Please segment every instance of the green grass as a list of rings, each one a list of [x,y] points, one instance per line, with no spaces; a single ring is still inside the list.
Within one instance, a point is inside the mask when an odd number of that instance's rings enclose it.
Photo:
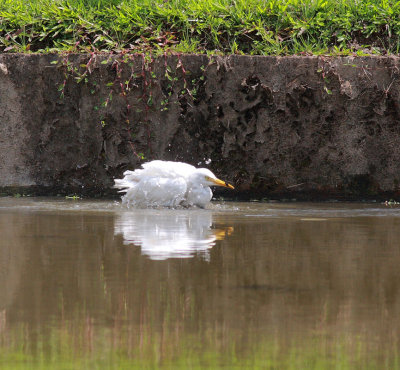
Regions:
[[[177,0],[0,0],[0,51],[11,52],[106,51],[128,50],[134,52],[162,53],[167,52],[269,55],[310,54],[375,54],[400,53],[400,1],[386,0]]]

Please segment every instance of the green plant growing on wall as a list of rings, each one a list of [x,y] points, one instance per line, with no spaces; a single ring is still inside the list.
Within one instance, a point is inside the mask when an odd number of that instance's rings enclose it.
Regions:
[[[71,53],[67,52],[62,54],[61,58],[55,60],[50,63],[56,65],[62,70],[63,79],[57,87],[60,94],[60,99],[65,99],[67,82],[72,81],[78,84],[85,84],[91,95],[98,95],[98,101],[93,107],[99,118],[99,124],[104,128],[108,125],[107,114],[117,96],[124,101],[124,113],[129,145],[137,158],[142,159],[152,156],[152,138],[150,113],[157,110],[167,112],[171,103],[171,99],[177,99],[176,104],[195,104],[199,88],[205,81],[205,66],[201,67],[201,75],[192,77],[192,73],[185,68],[181,54],[170,54],[164,53],[155,57],[150,53],[135,54],[124,50],[119,53],[111,53],[105,54],[94,50],[88,56],[86,61],[82,62],[82,55],[78,56],[79,63],[71,57]],[[137,152],[134,143],[135,136],[134,128],[139,125],[145,127],[147,146],[147,155]],[[97,81],[94,72],[102,66],[112,71],[112,80],[102,83]],[[164,61],[164,75],[158,76],[155,69],[155,61]],[[157,102],[155,98],[154,93],[157,88],[161,90],[161,94],[157,94]]]

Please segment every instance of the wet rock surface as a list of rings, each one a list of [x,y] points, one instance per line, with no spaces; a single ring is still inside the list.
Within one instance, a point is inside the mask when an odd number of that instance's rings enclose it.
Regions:
[[[215,192],[220,195],[240,198],[353,199],[375,199],[399,196],[400,164],[399,57],[261,57],[239,56],[213,57],[190,55],[160,57],[153,60],[142,56],[72,55],[30,55],[2,54],[0,58],[0,183],[2,193],[22,192],[29,194],[80,194],[88,196],[109,196],[118,194],[112,188],[114,177],[120,177],[126,169],[134,169],[146,160],[157,159],[183,161],[213,170],[218,176],[235,184],[235,192]]]

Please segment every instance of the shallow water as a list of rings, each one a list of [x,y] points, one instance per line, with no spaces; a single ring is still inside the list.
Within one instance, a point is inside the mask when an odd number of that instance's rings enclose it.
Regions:
[[[395,367],[399,366],[400,306],[400,208],[390,208],[380,204],[328,203],[213,203],[205,210],[126,209],[119,202],[32,198],[0,198],[0,368],[46,367],[55,368],[171,367],[175,368],[206,367],[316,368],[330,366],[353,368]]]

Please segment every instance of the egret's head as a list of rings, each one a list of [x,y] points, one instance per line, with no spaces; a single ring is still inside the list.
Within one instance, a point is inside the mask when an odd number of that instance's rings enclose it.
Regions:
[[[202,184],[206,186],[220,186],[232,189],[234,189],[234,187],[230,184],[229,184],[224,181],[219,179],[209,170],[204,168],[200,168],[195,171],[195,175],[197,182]]]

